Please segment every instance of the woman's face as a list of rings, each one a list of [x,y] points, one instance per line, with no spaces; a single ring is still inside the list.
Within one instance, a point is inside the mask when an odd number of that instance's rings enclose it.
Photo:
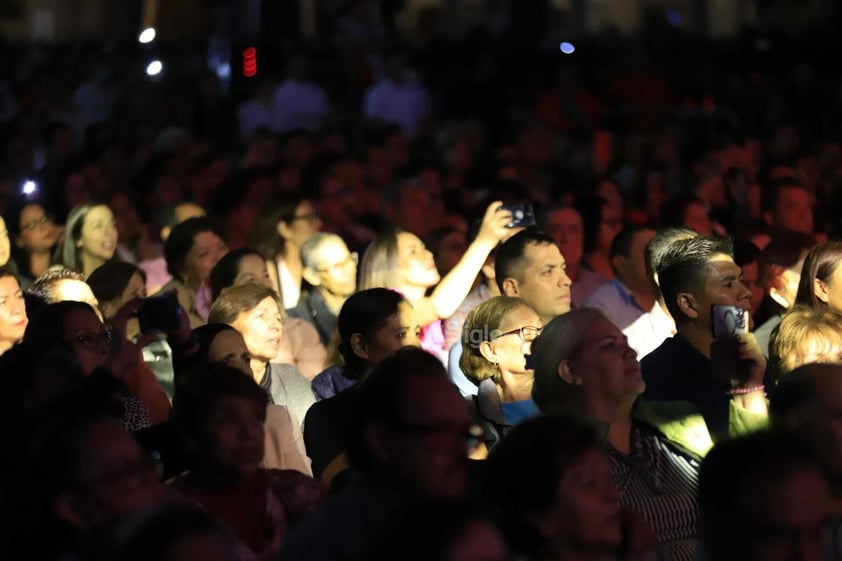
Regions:
[[[307,201],[303,201],[296,207],[294,215],[290,221],[284,223],[286,228],[283,236],[288,243],[298,248],[312,235],[320,231],[322,227],[322,222],[315,211],[312,205]]]
[[[264,362],[268,362],[276,357],[280,349],[283,332],[281,312],[277,304],[273,298],[267,297],[251,310],[241,312],[232,324],[235,329],[241,333],[251,356]]]
[[[817,298],[826,303],[831,310],[838,312],[842,312],[842,266],[837,263],[827,282],[823,282],[817,279],[814,284],[814,290]]]
[[[373,366],[403,347],[410,346],[419,347],[420,327],[415,318],[413,308],[407,303],[402,301],[399,305],[398,313],[389,317],[383,326],[378,329],[364,341],[367,355],[366,360],[369,365]]]
[[[39,204],[31,204],[25,206],[21,211],[19,218],[20,233],[16,243],[28,252],[46,252],[55,246],[58,240],[59,231]]]
[[[224,241],[212,231],[204,231],[194,235],[193,244],[186,258],[182,274],[188,285],[195,288],[206,282],[212,269],[221,258],[227,253],[228,249]]]
[[[234,329],[227,329],[218,333],[211,342],[208,351],[208,361],[211,363],[222,363],[242,371],[252,377],[253,373],[250,363],[251,357],[244,339],[240,332]]]
[[[0,353],[22,339],[28,322],[25,306],[23,293],[18,282],[14,276],[0,277]]]
[[[110,348],[110,334],[93,310],[73,309],[66,315],[63,322],[61,336],[63,341],[70,345],[81,368],[86,375],[92,373],[94,369],[101,366],[106,362]]]
[[[556,489],[555,502],[546,516],[551,525],[552,538],[557,548],[597,551],[602,550],[608,552],[619,546],[622,540],[619,500],[619,494],[610,476],[608,459],[599,449],[591,449],[583,454],[578,461],[566,470],[561,476]]]
[[[618,207],[607,205],[603,205],[601,212],[597,243],[598,249],[608,252],[613,240],[623,227],[623,212],[622,207]]]
[[[261,257],[257,255],[250,254],[241,258],[237,264],[238,268],[237,274],[233,282],[233,286],[238,286],[246,284],[255,284],[271,288],[272,284],[267,269],[265,260]]]
[[[402,281],[404,286],[413,287],[431,287],[439,282],[440,276],[435,264],[433,255],[416,235],[408,232],[400,232],[397,237],[398,263],[399,271],[398,276]]]
[[[5,266],[9,261],[11,254],[10,242],[8,230],[5,222],[1,216],[0,219],[0,266]]]
[[[526,367],[526,360],[525,355],[531,354],[531,344],[540,332],[542,322],[534,310],[527,306],[521,306],[510,311],[503,318],[497,330],[491,334],[492,338],[491,345],[494,355],[492,361],[496,360],[500,371],[504,373],[532,375],[533,370]]]
[[[640,395],[645,388],[635,351],[629,347],[626,337],[613,323],[606,319],[598,319],[589,326],[585,338],[586,342],[581,349],[579,358],[571,364],[573,375],[579,378],[587,400],[592,403],[599,402],[612,404],[619,400]]]
[[[208,441],[210,459],[215,466],[243,475],[254,473],[262,462],[264,454],[264,424],[266,416],[266,406],[255,401],[240,396],[225,396],[217,400],[208,421]]]
[[[99,205],[92,208],[84,218],[80,238],[77,242],[82,254],[86,254],[90,257],[103,261],[108,261],[113,257],[116,250],[118,236],[114,216],[110,209],[104,205]]]
[[[131,277],[127,285],[121,294],[120,307],[130,300],[137,298],[145,299],[147,295],[146,286],[142,276],[139,272],[135,272]]]

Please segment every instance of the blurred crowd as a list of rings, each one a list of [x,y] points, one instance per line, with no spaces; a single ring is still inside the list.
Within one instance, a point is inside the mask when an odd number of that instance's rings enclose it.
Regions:
[[[419,46],[394,45],[363,13],[319,48],[257,54],[279,63],[253,78],[229,81],[203,68],[202,53],[173,55],[154,80],[142,73],[142,56],[110,46],[23,49],[5,59],[0,87],[0,370],[4,375],[0,501],[4,554],[35,559],[215,559],[666,560],[842,560],[840,529],[842,483],[842,244],[840,236],[842,160],[842,74],[796,53],[786,53],[773,38],[706,48],[666,33],[646,42],[605,37],[579,43],[575,56],[486,42],[483,33]]]

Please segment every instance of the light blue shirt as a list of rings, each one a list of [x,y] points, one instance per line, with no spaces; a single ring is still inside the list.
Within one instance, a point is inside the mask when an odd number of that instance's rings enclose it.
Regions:
[[[596,308],[600,310],[621,330],[630,325],[646,312],[635,300],[633,296],[626,286],[616,278],[601,286],[584,301],[583,306]]]

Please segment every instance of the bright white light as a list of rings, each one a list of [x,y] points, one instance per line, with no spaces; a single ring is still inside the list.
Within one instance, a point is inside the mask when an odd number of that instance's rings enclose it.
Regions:
[[[226,62],[227,63],[222,63],[217,66],[216,73],[219,79],[226,79],[230,78],[231,74],[231,68],[230,64]]]
[[[156,38],[156,32],[155,28],[150,27],[143,29],[138,38],[138,41],[143,44],[151,43]]]
[[[568,42],[561,42],[559,47],[561,52],[565,54],[571,54],[575,52],[575,48],[573,44]]]
[[[147,65],[146,72],[148,76],[155,76],[161,73],[163,66],[160,60],[153,60]]]
[[[22,193],[25,195],[31,195],[37,192],[38,187],[35,181],[31,180],[26,180],[22,187]]]

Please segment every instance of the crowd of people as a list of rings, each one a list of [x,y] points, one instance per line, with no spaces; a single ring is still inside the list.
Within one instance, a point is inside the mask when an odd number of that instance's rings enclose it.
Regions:
[[[816,110],[786,113],[832,77],[800,80],[791,92],[762,64],[750,84],[739,70],[720,69],[726,79],[698,109],[659,60],[634,51],[598,78],[564,64],[553,87],[506,89],[492,59],[479,54],[457,93],[425,81],[433,64],[405,50],[367,51],[369,81],[355,74],[348,100],[309,73],[307,57],[292,57],[280,83],[263,82],[238,106],[206,75],[198,91],[152,87],[143,110],[169,109],[159,114],[120,110],[135,92],[90,74],[64,103],[43,82],[26,75],[0,89],[8,99],[0,191],[0,370],[4,376],[0,505],[3,558],[101,560],[406,559],[454,561],[557,560],[842,560],[842,429],[842,242],[837,241],[842,142],[808,127]],[[733,119],[749,98],[760,108]],[[187,120],[173,106],[190,107]]]

